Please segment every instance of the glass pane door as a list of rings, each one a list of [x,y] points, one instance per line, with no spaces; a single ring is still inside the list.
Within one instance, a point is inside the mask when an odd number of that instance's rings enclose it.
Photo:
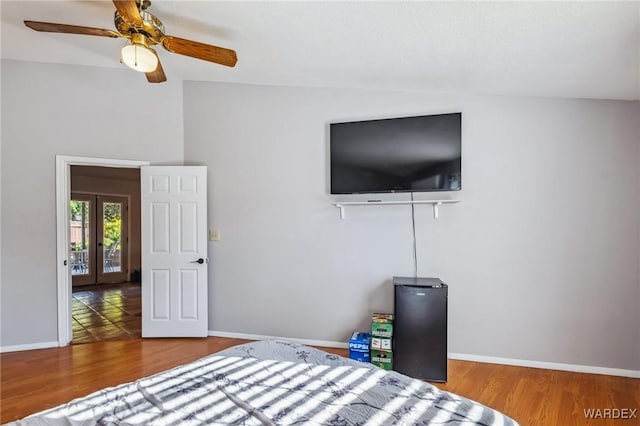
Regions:
[[[72,194],[72,199],[69,207],[70,253],[70,260],[72,279],[73,285],[84,285],[94,283],[96,275],[94,266],[93,255],[95,242],[93,237],[95,234],[93,231],[95,225],[94,220],[95,198],[80,194]]]
[[[122,225],[122,203],[110,202],[102,202],[103,212],[103,249],[104,253],[103,260],[103,272],[121,272],[121,249]]]
[[[123,197],[103,196],[98,196],[98,221],[100,224],[98,239],[98,244],[100,248],[98,254],[98,263],[100,266],[98,273],[98,283],[119,282],[126,281],[126,276],[127,270],[126,266],[127,210],[127,199]]]

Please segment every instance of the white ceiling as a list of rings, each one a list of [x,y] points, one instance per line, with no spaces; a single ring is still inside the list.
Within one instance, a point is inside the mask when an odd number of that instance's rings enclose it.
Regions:
[[[193,80],[235,82],[272,85],[377,88],[409,90],[640,100],[640,2],[402,2],[316,2],[178,1],[154,0],[149,10],[163,21],[167,34],[230,48],[237,51],[239,64],[233,69],[158,50],[169,80]],[[24,19],[113,29],[113,4],[109,1],[1,1],[2,58],[41,62],[124,68],[119,62],[119,51],[126,41],[99,37],[35,32],[23,26]]]

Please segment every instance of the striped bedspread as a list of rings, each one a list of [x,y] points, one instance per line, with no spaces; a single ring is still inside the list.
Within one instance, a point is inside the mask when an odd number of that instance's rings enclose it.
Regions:
[[[496,411],[466,398],[442,391],[431,385],[392,371],[387,371],[292,342],[273,340],[240,345],[173,369],[134,382],[103,390],[13,423],[19,425],[308,425],[518,425],[515,421]]]

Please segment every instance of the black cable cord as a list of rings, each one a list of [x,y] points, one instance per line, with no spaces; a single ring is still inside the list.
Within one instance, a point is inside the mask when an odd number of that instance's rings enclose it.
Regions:
[[[412,200],[411,207],[412,226],[413,240],[413,246],[414,268],[414,277],[418,278],[417,277],[417,247],[416,238],[415,215],[415,204],[412,202],[414,201],[413,192],[411,192],[411,202]]]

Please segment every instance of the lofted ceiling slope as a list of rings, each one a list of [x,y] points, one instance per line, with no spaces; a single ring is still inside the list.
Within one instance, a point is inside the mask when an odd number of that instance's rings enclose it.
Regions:
[[[640,2],[437,2],[421,1],[362,2],[180,1],[154,0],[149,10],[163,21],[167,34],[233,49],[238,53],[238,63],[234,69],[158,50],[168,80],[191,80],[291,86],[369,88],[403,90],[631,100],[640,100]],[[37,32],[24,27],[23,19],[114,29],[112,1],[67,1],[1,1],[2,59],[120,68],[119,53],[125,42],[121,39]],[[147,84],[143,76],[130,71],[143,84]]]

